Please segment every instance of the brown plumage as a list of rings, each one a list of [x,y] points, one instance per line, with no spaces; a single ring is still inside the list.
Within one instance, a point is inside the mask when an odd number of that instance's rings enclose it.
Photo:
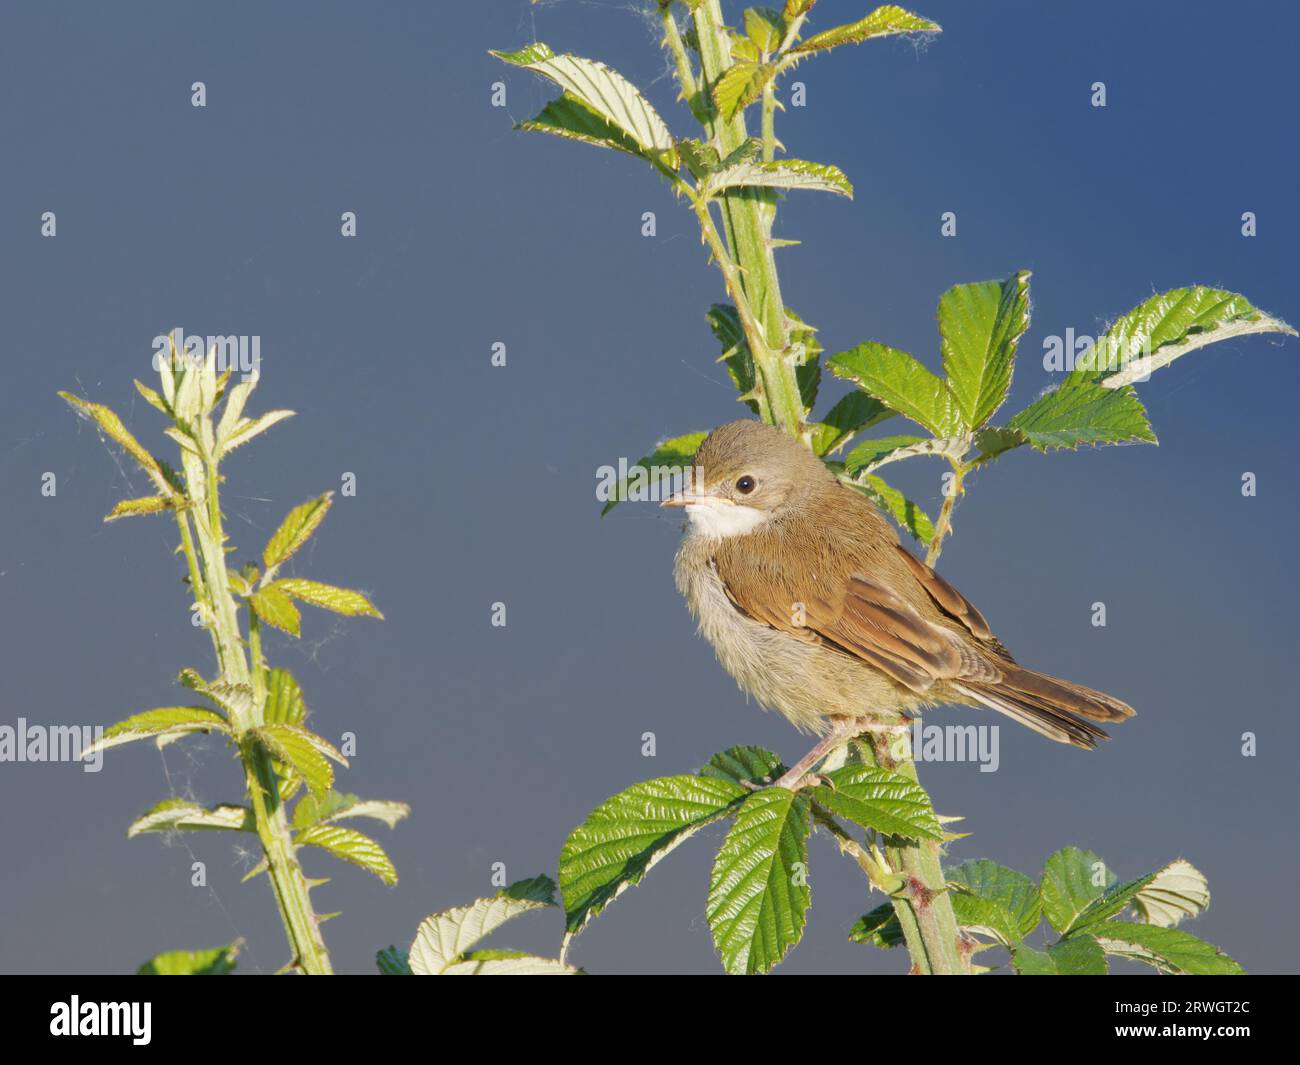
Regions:
[[[801,729],[825,734],[829,719],[898,720],[899,713],[942,703],[979,704],[998,711],[1055,740],[1091,750],[1106,733],[1093,722],[1119,722],[1135,713],[1128,705],[1106,694],[1021,667],[994,636],[981,612],[941,576],[902,547],[893,528],[866,498],[844,485],[806,447],[779,431],[755,421],[738,421],[716,428],[700,446],[695,462],[704,479],[665,504],[686,507],[691,523],[676,561],[676,582],[725,668],[763,705],[776,709]]]

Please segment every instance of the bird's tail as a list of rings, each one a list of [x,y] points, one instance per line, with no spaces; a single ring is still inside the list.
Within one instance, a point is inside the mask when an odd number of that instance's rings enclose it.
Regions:
[[[1135,711],[1125,703],[1106,694],[1068,681],[1008,664],[998,663],[1004,675],[1000,683],[981,684],[967,681],[955,686],[978,703],[1000,712],[1047,737],[1085,749],[1095,749],[1098,739],[1109,739],[1108,734],[1092,722],[1120,722],[1134,715]]]

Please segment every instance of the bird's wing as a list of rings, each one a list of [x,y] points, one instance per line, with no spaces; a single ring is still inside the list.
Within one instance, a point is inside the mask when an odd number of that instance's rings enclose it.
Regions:
[[[888,586],[859,571],[837,575],[824,572],[812,587],[794,588],[787,573],[755,574],[743,551],[725,546],[715,555],[714,566],[732,603],[747,616],[802,640],[828,644],[881,671],[901,685],[917,693],[925,693],[937,682],[957,679],[996,680],[998,669],[962,640],[958,634],[925,617]]]
[[[917,581],[944,615],[962,625],[978,640],[1000,657],[1007,661],[1014,661],[1008,651],[994,635],[982,613],[962,594],[932,568],[918,559],[901,544],[895,544],[895,549]]]

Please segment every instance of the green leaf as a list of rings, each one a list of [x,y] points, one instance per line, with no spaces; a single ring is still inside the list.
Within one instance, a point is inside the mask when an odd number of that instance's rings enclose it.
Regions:
[[[978,429],[1005,401],[1011,382],[1016,348],[1029,323],[1029,271],[1020,271],[1005,282],[992,281],[954,286],[940,298],[938,313],[943,364],[948,377],[948,384],[966,429]]]
[[[286,592],[272,584],[264,587],[253,593],[248,600],[251,609],[260,621],[296,637],[300,636],[301,614]]]
[[[975,860],[963,863],[947,873],[948,882],[956,888],[952,899],[956,905],[958,892],[998,904],[1011,916],[1017,939],[1029,934],[1040,924],[1041,900],[1038,885],[1024,874],[988,860]]]
[[[1075,449],[1080,445],[1114,444],[1129,441],[1157,442],[1144,408],[1131,388],[1113,390],[1092,382],[1072,377],[1011,418],[1005,430],[1019,434],[1038,451],[1063,448]]]
[[[379,821],[393,828],[410,813],[409,804],[379,800],[362,800],[356,795],[332,791],[320,796],[309,793],[298,802],[294,809],[293,824],[295,828],[304,828],[314,824],[335,823],[341,820],[364,817]]]
[[[316,531],[331,506],[333,491],[292,508],[263,551],[263,563],[268,570],[280,565],[298,551]]]
[[[760,53],[771,53],[777,50],[783,39],[785,28],[780,13],[766,7],[755,7],[744,11],[744,22],[746,35]]]
[[[376,952],[376,964],[381,975],[412,975],[407,952],[391,945]]]
[[[169,417],[172,413],[166,402],[158,392],[138,380],[132,381],[140,395],[153,407]]]
[[[1071,373],[1072,378],[1101,382],[1108,388],[1119,388],[1140,380],[1186,354],[1213,343],[1242,336],[1263,333],[1281,333],[1294,336],[1297,332],[1287,323],[1261,312],[1240,294],[1195,285],[1155,295],[1115,321]]]
[[[872,467],[888,456],[896,452],[923,442],[925,437],[904,435],[866,440],[849,452],[844,459],[845,471],[851,475],[855,475],[866,467]]]
[[[893,410],[929,429],[937,438],[953,435],[962,428],[960,415],[955,400],[946,383],[906,352],[874,342],[868,342],[831,357],[827,364],[835,375],[850,380]]]
[[[1012,963],[1021,975],[1107,975],[1107,965],[1104,954],[1097,940],[1089,935],[1080,935],[1054,944],[1043,952],[1020,943],[1012,951]]]
[[[231,973],[236,965],[236,958],[242,946],[242,939],[226,946],[205,950],[189,951],[177,950],[158,954],[139,968],[136,975],[225,975]]]
[[[62,390],[58,394],[80,414],[94,421],[102,431],[120,445],[142,468],[161,494],[170,495],[172,491],[157,461],[134,437],[126,428],[117,415],[107,406],[87,401]]]
[[[630,476],[618,482],[610,499],[605,504],[601,513],[602,517],[628,496],[629,487],[635,483],[638,489],[647,489],[692,467],[695,453],[708,432],[696,432],[660,442],[652,453],[641,458],[629,472]]]
[[[934,813],[928,795],[917,782],[890,770],[853,764],[824,774],[830,784],[817,786],[813,794],[819,804],[859,825],[889,835],[914,840],[926,839],[943,840],[943,830]]]
[[[776,76],[778,69],[776,64],[745,61],[738,61],[725,71],[713,86],[712,94],[714,103],[721,115],[729,121],[745,108],[760,99],[766,86]]]
[[[1149,964],[1164,972],[1189,975],[1242,975],[1245,971],[1237,962],[1212,945],[1179,929],[1119,921],[1110,921],[1090,929],[1107,953]]]
[[[624,152],[642,159],[652,159],[635,139],[571,93],[566,92],[548,104],[534,118],[517,124],[516,128],[523,131],[543,132],[596,146]]]
[[[531,976],[554,975],[579,975],[581,971],[556,959],[541,957],[520,952],[506,951],[476,951],[468,953],[462,961],[452,964],[442,971],[443,975]]]
[[[502,890],[499,895],[507,898],[529,900],[543,903],[548,906],[556,906],[555,895],[558,885],[548,876],[542,874],[532,878],[516,881]]]
[[[759,403],[755,395],[757,377],[752,355],[735,307],[728,304],[715,304],[710,309],[707,316],[711,329],[722,347],[722,354],[718,360],[726,365],[728,373],[742,400],[755,415],[760,413]]]
[[[381,846],[373,839],[352,829],[330,824],[315,824],[298,833],[295,840],[298,845],[309,845],[319,847],[370,872],[390,886],[399,882],[395,867]]]
[[[1051,855],[1045,864],[1040,884],[1043,912],[1052,927],[1063,934],[1069,931],[1076,919],[1095,899],[1100,898],[1118,879],[1093,852],[1067,846]]]
[[[820,456],[830,455],[843,446],[855,435],[893,416],[894,412],[873,397],[861,391],[853,391],[836,402],[823,420],[810,425],[814,450]]]
[[[853,23],[839,26],[809,37],[792,49],[790,55],[801,55],[831,49],[844,44],[857,43],[883,36],[916,33],[941,33],[941,27],[937,24],[894,5],[883,5],[867,16]]]
[[[807,881],[807,839],[810,832],[810,808],[807,799],[784,788],[771,788],[752,793],[741,805],[714,861],[706,910],[714,942],[728,974],[751,974],[770,971],[801,938],[812,893]]]
[[[308,713],[299,684],[289,671],[276,668],[267,670],[266,675],[266,700],[264,710],[264,723],[269,724],[280,724],[301,725],[305,720]]]
[[[333,786],[333,769],[326,757],[326,749],[333,750],[321,738],[298,726],[286,724],[268,724],[257,730],[257,734],[274,757],[300,777],[310,790],[318,795],[324,795]],[[342,755],[335,758],[345,765]]]
[[[1072,934],[1078,931],[1086,931],[1095,932],[1098,924],[1118,914],[1130,905],[1142,889],[1148,886],[1155,879],[1155,874],[1149,874],[1141,878],[1124,883],[1118,883],[1111,886],[1101,895],[1089,903],[1075,918],[1067,931]]]
[[[285,593],[300,601],[347,616],[365,616],[382,619],[382,615],[365,596],[358,592],[315,581],[298,578],[283,578],[266,585],[261,591],[272,589]]]
[[[638,883],[655,863],[696,832],[730,812],[748,793],[737,783],[712,777],[683,775],[660,778],[637,784],[602,803],[570,834],[563,847],[559,864],[559,883],[566,916],[566,939],[570,939],[625,889]]]
[[[505,62],[537,72],[558,85],[568,94],[632,140],[649,156],[660,155],[673,170],[677,168],[677,157],[673,139],[663,120],[632,83],[615,71],[596,61],[572,55],[555,55],[547,45],[538,43],[513,53],[495,51],[491,53]]]
[[[765,784],[770,783],[785,772],[785,767],[776,754],[765,749],[753,746],[736,746],[714,755],[701,769],[699,775],[741,784]]]
[[[125,517],[156,513],[175,508],[176,499],[172,496],[151,496],[124,500],[117,503],[109,514],[104,517],[103,521],[107,523]]]
[[[852,199],[853,187],[842,171],[833,165],[815,163],[802,160],[785,159],[771,162],[753,161],[744,162],[714,173],[708,181],[708,195],[715,195],[729,188],[744,187],[762,187],[795,190],[823,191],[838,194]]]
[[[485,963],[462,968],[467,954],[481,941],[508,921],[522,914],[546,908],[546,902],[498,896],[478,900],[467,906],[455,908],[429,916],[420,925],[409,953],[409,962],[412,973],[418,975],[464,974],[501,972],[504,968],[482,967]],[[569,967],[563,967],[565,972],[577,972]]]
[[[107,728],[101,737],[83,750],[82,759],[106,749],[142,739],[176,736],[192,732],[219,732],[230,734],[225,717],[210,708],[194,706],[178,706],[157,708],[134,715]]]
[[[243,806],[224,804],[206,808],[190,800],[173,798],[158,803],[134,821],[128,829],[128,838],[133,838],[146,832],[205,830],[228,830],[254,832],[255,826],[251,811]]]
[[[859,480],[851,480],[848,484],[865,495],[877,506],[884,510],[904,529],[920,543],[927,544],[934,538],[934,527],[930,518],[921,507],[876,475],[870,473]]]
[[[1208,883],[1204,875],[1187,861],[1179,859],[1162,868],[1147,885],[1141,889],[1133,900],[1133,908],[1138,920],[1148,924],[1171,928],[1184,918],[1197,916],[1208,908],[1210,897]]]
[[[242,418],[231,428],[228,436],[218,439],[218,456],[223,455],[247,443],[287,418],[294,416],[295,412],[290,410],[274,410],[261,415],[254,419]]]
[[[857,920],[850,930],[849,938],[852,942],[887,949],[901,945],[905,939],[892,904],[886,903],[875,908]]]
[[[787,25],[795,18],[806,13],[813,7],[817,0],[786,0],[783,13],[784,19]]]

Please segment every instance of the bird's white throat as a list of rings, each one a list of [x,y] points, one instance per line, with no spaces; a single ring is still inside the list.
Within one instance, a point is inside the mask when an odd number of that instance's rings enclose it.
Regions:
[[[685,507],[694,534],[717,539],[721,539],[748,533],[767,520],[768,515],[759,509],[742,505],[735,505],[724,503],[696,503]]]

